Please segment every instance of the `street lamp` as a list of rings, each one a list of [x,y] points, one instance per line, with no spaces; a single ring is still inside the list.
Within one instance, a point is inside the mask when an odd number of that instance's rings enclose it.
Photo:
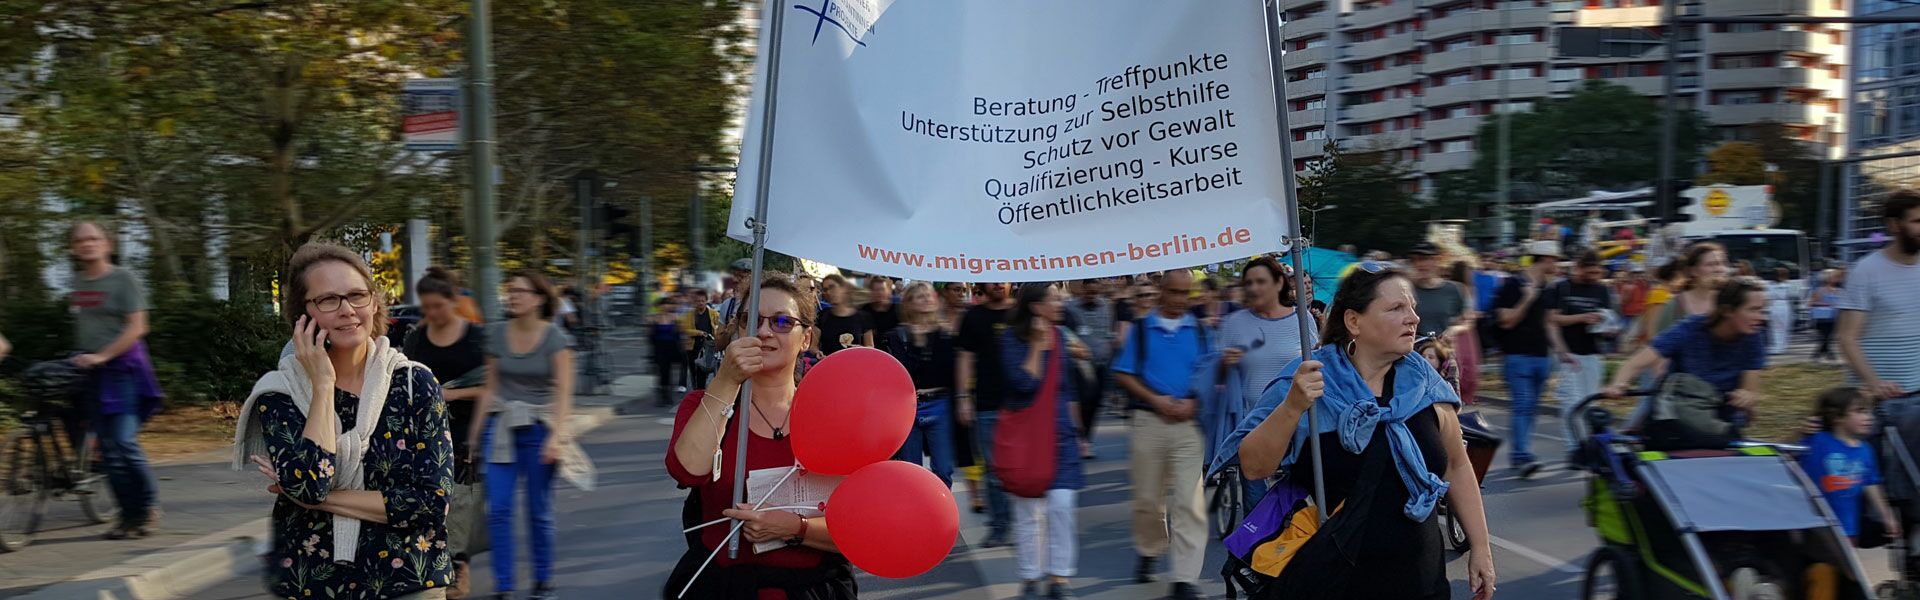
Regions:
[[[1328,205],[1315,208],[1302,208],[1311,214],[1311,225],[1312,233],[1309,238],[1317,238],[1318,229],[1317,228],[1317,216],[1322,211],[1334,209],[1338,208],[1338,205]]]

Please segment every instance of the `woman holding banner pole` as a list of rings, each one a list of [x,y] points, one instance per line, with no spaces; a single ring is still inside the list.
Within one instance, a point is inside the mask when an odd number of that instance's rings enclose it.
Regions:
[[[1488,533],[1477,480],[1466,452],[1457,415],[1460,398],[1424,358],[1412,353],[1418,321],[1411,279],[1386,264],[1368,262],[1345,279],[1336,295],[1322,339],[1325,345],[1286,370],[1274,386],[1288,392],[1267,394],[1235,433],[1240,465],[1249,478],[1263,478],[1285,468],[1295,477],[1324,478],[1326,505],[1334,507],[1267,588],[1267,598],[1350,598],[1443,599],[1450,597],[1443,542],[1435,507],[1444,494],[1467,533],[1469,544],[1469,583],[1476,599],[1491,598],[1495,579]]]
[[[732,404],[750,383],[753,389],[745,415],[749,433],[746,464],[750,479],[757,481],[764,470],[786,471],[796,464],[788,429],[799,354],[810,345],[817,303],[785,277],[771,276],[760,283],[757,335],[739,336],[726,348],[724,361],[707,389],[690,392],[678,408],[666,462],[668,472],[682,488],[689,488],[698,498],[702,522],[726,517],[744,522],[740,530],[745,542],[738,559],[726,556],[729,526],[706,527],[701,533],[701,547],[689,551],[670,574],[664,597],[675,598],[691,579],[692,583],[684,598],[757,600],[768,597],[820,600],[856,598],[858,590],[847,562],[837,551],[826,520],[780,510],[757,510],[732,504],[737,432],[733,419],[741,416]],[[750,546],[770,542],[785,544],[769,552],[755,552]],[[710,555],[714,563],[696,578],[692,576]],[[729,326],[745,330],[745,316]]]

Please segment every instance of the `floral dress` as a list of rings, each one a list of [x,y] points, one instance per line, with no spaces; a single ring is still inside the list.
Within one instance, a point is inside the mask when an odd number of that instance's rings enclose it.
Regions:
[[[265,394],[256,401],[269,453],[284,493],[276,499],[272,515],[273,543],[265,576],[269,592],[276,598],[296,599],[381,600],[453,584],[453,570],[446,540],[447,491],[452,482],[452,445],[446,405],[430,371],[414,369],[410,397],[406,371],[395,371],[388,397],[364,458],[365,490],[383,493],[388,523],[362,522],[356,561],[350,564],[334,561],[333,513],[303,508],[293,500],[312,505],[326,499],[334,473],[334,456],[303,436],[305,419],[291,398],[283,394]],[[359,400],[355,394],[335,389],[334,405],[344,431],[355,427]]]

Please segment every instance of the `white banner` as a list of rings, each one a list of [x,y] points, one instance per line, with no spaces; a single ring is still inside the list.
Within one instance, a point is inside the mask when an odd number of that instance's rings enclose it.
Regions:
[[[768,248],[861,271],[936,281],[1041,281],[1119,275],[1221,262],[1281,249],[1289,218],[1281,193],[1290,166],[1282,164],[1261,1],[1174,2],[1165,0],[781,0],[785,23],[773,141],[767,226]],[[758,174],[767,51],[757,68],[728,235],[749,242]]]

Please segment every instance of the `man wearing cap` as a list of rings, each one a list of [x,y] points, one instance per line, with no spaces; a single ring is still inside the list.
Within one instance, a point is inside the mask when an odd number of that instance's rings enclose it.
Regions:
[[[1547,304],[1540,301],[1542,289],[1557,277],[1562,255],[1558,241],[1540,240],[1527,243],[1525,252],[1533,261],[1528,268],[1508,278],[1496,295],[1493,305],[1505,355],[1504,375],[1510,391],[1511,406],[1511,462],[1521,478],[1529,478],[1541,468],[1530,451],[1534,415],[1540,394],[1553,370],[1546,330]]]
[[[1551,285],[1539,303],[1547,308],[1547,335],[1561,373],[1556,391],[1563,423],[1570,423],[1575,417],[1572,410],[1580,400],[1599,392],[1605,377],[1602,347],[1619,332],[1619,322],[1609,316],[1617,305],[1611,289],[1602,282],[1606,271],[1597,252],[1587,251],[1578,256],[1571,276]],[[1577,440],[1570,436],[1566,441],[1566,449],[1570,453],[1577,449]]]
[[[726,293],[726,299],[719,304],[718,310],[724,322],[731,323],[736,317],[735,312],[744,304],[751,285],[752,260],[743,258],[731,263],[729,269],[732,287]]]
[[[1439,248],[1428,242],[1420,242],[1413,247],[1409,254],[1414,273],[1415,285],[1416,312],[1420,319],[1418,330],[1420,336],[1444,335],[1449,338],[1467,329],[1464,317],[1468,314],[1469,301],[1460,285],[1444,278]]]

